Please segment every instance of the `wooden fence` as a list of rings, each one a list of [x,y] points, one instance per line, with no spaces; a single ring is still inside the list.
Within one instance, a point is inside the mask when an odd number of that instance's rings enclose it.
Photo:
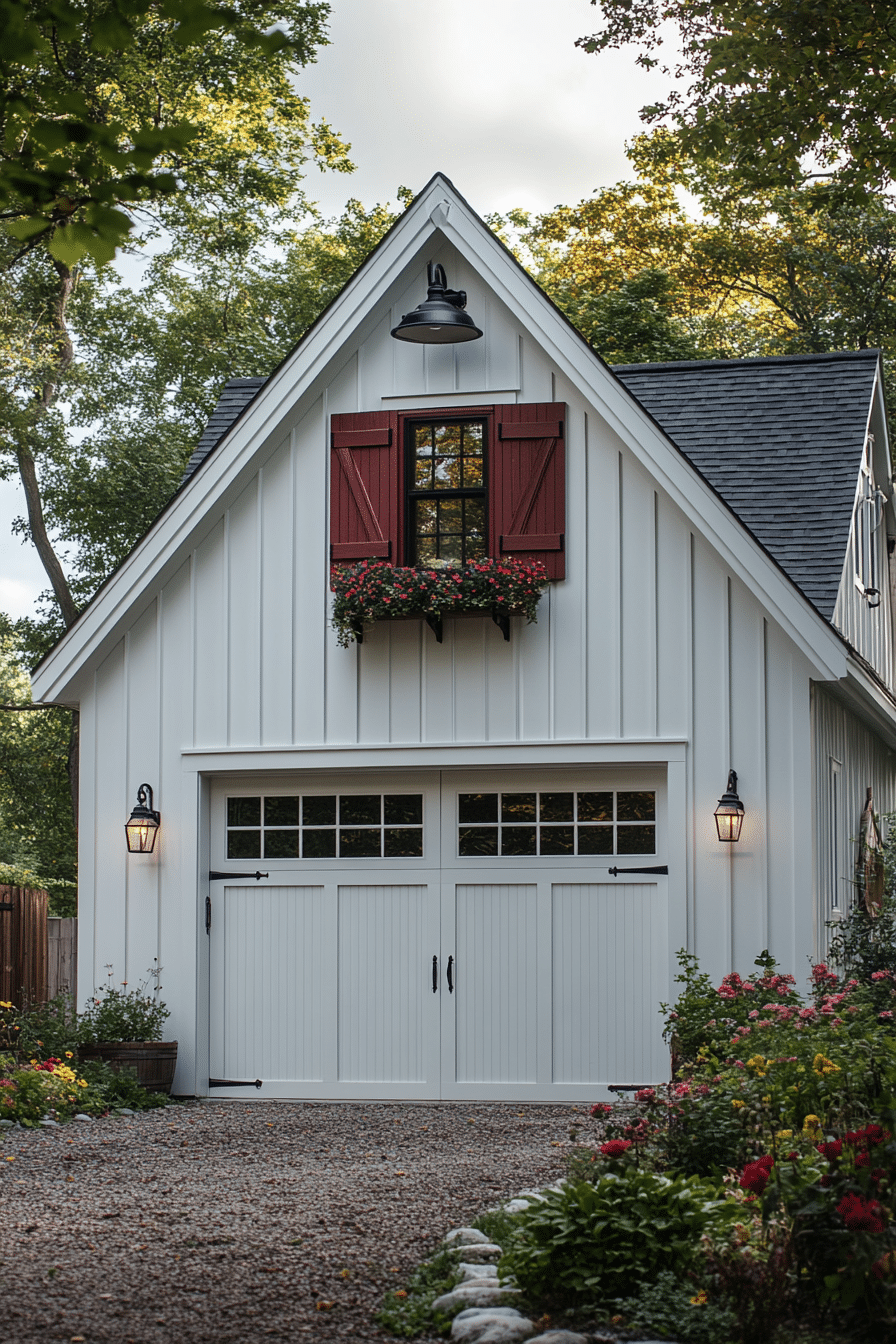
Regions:
[[[48,949],[48,896],[46,891],[0,885],[0,999],[12,1002],[17,1006],[45,1001],[47,996]]]
[[[77,918],[67,918],[49,917],[48,922],[48,953],[47,998],[51,999],[60,993],[65,992],[75,996],[77,991]]]

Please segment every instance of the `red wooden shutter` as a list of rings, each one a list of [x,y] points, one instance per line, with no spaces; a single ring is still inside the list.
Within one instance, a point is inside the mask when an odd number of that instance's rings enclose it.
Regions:
[[[331,464],[330,547],[332,560],[348,562],[366,558],[389,560],[394,564],[401,563],[401,460],[397,413],[387,411],[333,415],[331,425]]]
[[[490,533],[495,553],[539,560],[544,564],[551,579],[565,578],[564,534],[565,530],[565,448],[564,431],[566,408],[564,404],[542,404],[496,406],[496,432],[491,454],[490,482]]]

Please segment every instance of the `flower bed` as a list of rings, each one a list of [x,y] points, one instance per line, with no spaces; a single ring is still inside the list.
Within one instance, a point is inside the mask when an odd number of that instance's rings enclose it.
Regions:
[[[157,1041],[169,1012],[159,998],[158,967],[148,972],[154,988],[145,983],[132,990],[114,985],[110,966],[108,984],[97,989],[79,1016],[70,998],[63,993],[48,1003],[18,1010],[11,1002],[0,1002],[0,1120],[30,1128],[47,1119],[66,1121],[79,1111],[94,1117],[122,1105],[137,1110],[166,1104],[168,1096],[141,1086],[133,1069],[118,1071],[99,1056],[95,1043],[114,1035],[117,1041]]]
[[[584,1141],[574,1127],[564,1188],[543,1193],[525,1209],[501,1215],[506,1224],[499,1273],[510,1276],[531,1318],[546,1311],[554,1324],[591,1334],[615,1327],[689,1344],[840,1344],[896,1337],[896,898],[891,893],[873,918],[858,906],[834,933],[831,961],[811,967],[805,995],[764,951],[747,977],[732,972],[715,985],[700,969],[695,956],[681,952],[678,999],[665,1010],[667,1038],[673,1046],[677,1073],[669,1085],[642,1088],[632,1099],[593,1105],[594,1135]]]
[[[427,570],[397,567],[385,562],[365,560],[351,566],[334,566],[331,572],[331,588],[334,594],[332,623],[342,647],[360,639],[364,624],[404,616],[416,616],[440,619],[451,615],[479,611],[487,613],[523,615],[530,624],[536,620],[536,609],[542,591],[548,582],[544,566],[539,562],[526,563],[512,558],[477,560],[462,567]]]

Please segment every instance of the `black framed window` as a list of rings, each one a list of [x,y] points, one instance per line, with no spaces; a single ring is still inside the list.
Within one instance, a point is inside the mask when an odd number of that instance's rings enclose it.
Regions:
[[[227,859],[264,859],[379,858],[421,857],[423,853],[423,796],[419,794],[332,794],[324,795],[227,797]]]
[[[477,419],[414,421],[407,425],[408,479],[408,563],[419,568],[442,568],[462,565],[487,555],[487,421]]]
[[[612,791],[531,791],[523,792],[461,793],[458,798],[458,856],[477,857],[556,855],[652,855],[656,853],[656,792],[641,790]]]

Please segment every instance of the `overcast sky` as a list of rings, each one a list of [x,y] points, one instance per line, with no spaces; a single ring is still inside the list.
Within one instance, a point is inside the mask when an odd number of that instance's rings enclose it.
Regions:
[[[305,185],[329,215],[337,213],[350,195],[365,202],[394,201],[399,185],[419,190],[437,170],[445,173],[480,215],[517,206],[538,210],[583,198],[596,188],[629,175],[623,144],[639,130],[638,108],[662,94],[666,82],[635,67],[633,51],[590,57],[574,46],[576,38],[596,30],[600,15],[586,0],[332,0],[331,44],[300,78],[299,90],[311,99],[313,115],[327,119],[350,143],[357,170],[352,176],[314,174]],[[31,612],[36,595],[49,585],[33,551],[10,536],[10,520],[25,511],[20,486],[0,483],[0,608],[14,617]]]

